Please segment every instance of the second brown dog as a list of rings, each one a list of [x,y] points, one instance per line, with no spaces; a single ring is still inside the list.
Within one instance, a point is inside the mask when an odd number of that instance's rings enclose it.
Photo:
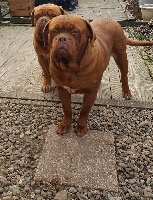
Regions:
[[[38,61],[42,69],[42,70],[44,77],[43,83],[41,89],[44,92],[49,92],[51,89],[51,79],[49,71],[49,56],[50,58],[49,47],[45,44],[44,43],[43,34],[43,30],[47,22],[51,19],[57,16],[61,15],[65,15],[67,13],[61,8],[63,7],[52,4],[44,4],[34,8],[34,9],[32,12],[31,17],[32,25],[36,27],[34,31],[33,44],[38,57]]]

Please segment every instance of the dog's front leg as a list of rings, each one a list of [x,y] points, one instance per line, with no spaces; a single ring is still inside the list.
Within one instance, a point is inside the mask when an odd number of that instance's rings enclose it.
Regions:
[[[43,72],[44,78],[41,90],[42,90],[42,92],[46,93],[50,91],[51,89],[51,76],[49,70],[49,63],[47,59],[45,59],[43,55],[39,55],[38,57],[38,61],[41,67]]]
[[[93,105],[97,95],[97,92],[90,92],[92,93],[88,93],[84,94],[83,102],[82,107],[80,113],[79,119],[78,120],[77,125],[75,130],[77,135],[81,137],[85,135],[86,134],[88,130],[87,125],[87,119],[90,111],[92,107],[92,105]]]
[[[60,87],[57,87],[58,94],[61,101],[64,113],[64,117],[62,121],[58,124],[57,128],[56,133],[62,135],[68,133],[71,126],[72,120],[72,115],[71,100],[71,94],[64,89]]]

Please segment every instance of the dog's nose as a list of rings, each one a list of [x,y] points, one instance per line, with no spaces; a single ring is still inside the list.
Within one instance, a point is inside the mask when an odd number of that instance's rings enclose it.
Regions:
[[[42,23],[47,23],[49,21],[45,18],[43,18],[39,21]]]
[[[61,42],[66,42],[67,40],[67,38],[63,36],[62,36],[58,38],[58,41]]]

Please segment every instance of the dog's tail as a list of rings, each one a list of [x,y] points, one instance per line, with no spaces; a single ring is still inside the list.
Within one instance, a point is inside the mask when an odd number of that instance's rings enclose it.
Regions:
[[[126,44],[132,46],[152,46],[153,45],[153,41],[144,41],[134,40],[127,38],[126,39]]]

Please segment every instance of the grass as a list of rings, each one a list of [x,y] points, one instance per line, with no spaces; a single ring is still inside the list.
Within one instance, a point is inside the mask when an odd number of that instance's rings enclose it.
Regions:
[[[7,2],[0,2],[1,12],[2,12],[2,16],[4,16],[9,13],[9,7]]]
[[[153,41],[153,28],[148,25],[143,25],[145,26],[135,27],[130,27],[129,30],[130,33],[133,38],[138,40],[142,40]],[[139,47],[139,51],[144,61],[144,62],[148,69],[149,74],[152,80],[153,80],[153,48],[152,46],[144,47],[140,46],[142,47]]]

